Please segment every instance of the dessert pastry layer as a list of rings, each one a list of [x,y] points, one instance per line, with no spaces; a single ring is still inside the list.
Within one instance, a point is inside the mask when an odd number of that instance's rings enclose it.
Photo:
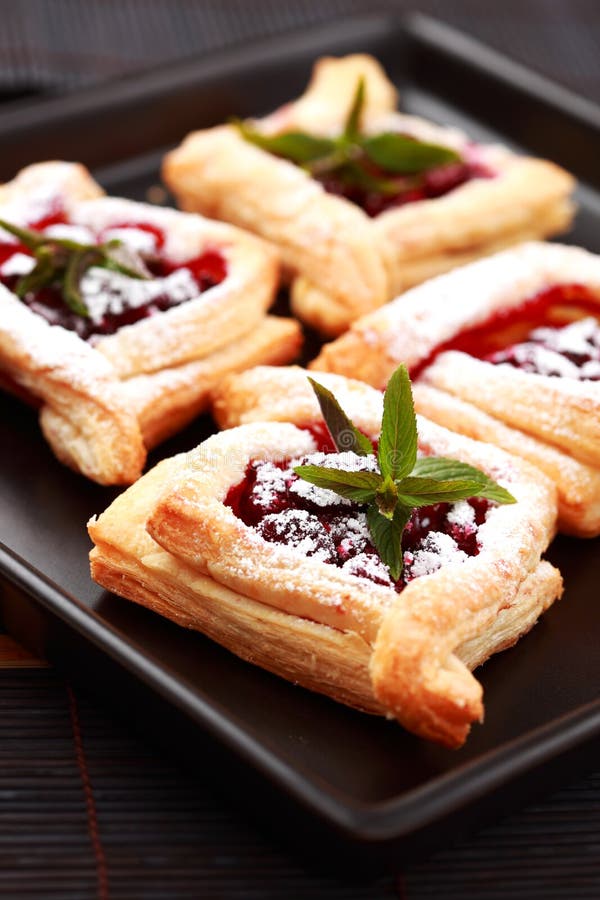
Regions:
[[[144,463],[146,447],[174,431],[204,408],[208,391],[223,374],[263,361],[284,362],[294,358],[301,342],[298,326],[289,320],[274,321],[264,315],[276,288],[277,266],[273,251],[254,237],[198,216],[105,196],[82,166],[54,161],[27,167],[10,183],[0,187],[0,217],[7,225],[0,232],[0,371],[3,386],[40,406],[40,421],[46,436],[59,459],[100,483],[129,483],[139,476]]]
[[[406,363],[417,380],[414,393],[417,408],[434,420],[478,439],[489,440],[539,465],[556,482],[559,494],[559,524],[563,531],[587,537],[600,532],[600,389],[597,382],[600,302],[600,258],[579,248],[550,244],[531,243],[467,266],[411,290],[383,308],[356,322],[345,336],[324,347],[311,368],[353,375],[382,388],[400,360]]]
[[[286,396],[288,418],[310,427],[300,429],[293,424],[251,422],[214,436],[191,453],[163,462],[115,501],[89,528],[95,547],[91,555],[93,577],[102,585],[215,638],[243,657],[304,685],[362,709],[392,715],[415,733],[455,747],[464,741],[471,723],[483,717],[482,689],[469,670],[493,653],[515,642],[561,592],[560,575],[540,558],[555,529],[555,490],[539,471],[503,452],[452,433],[425,420],[418,420],[420,450],[475,464],[510,490],[518,502],[510,506],[488,505],[463,548],[449,533],[440,541],[440,529],[477,523],[461,506],[422,526],[411,552],[418,560],[402,590],[355,565],[344,566],[339,554],[364,554],[366,547],[331,545],[340,565],[326,556],[314,534],[300,533],[307,523],[336,517],[328,498],[300,491],[277,476],[294,460],[314,454],[322,444],[318,408],[302,371],[259,368],[227,380],[219,393],[221,410],[235,408],[247,419],[262,415],[250,409],[251,391],[271,385],[281,371],[277,394]],[[374,438],[381,419],[381,394],[364,385],[324,376],[349,414],[362,410],[362,428]],[[295,496],[282,524],[264,519]],[[254,524],[248,517],[248,504],[262,515]],[[346,507],[342,515],[359,518],[360,510]]]
[[[164,178],[183,209],[198,211],[237,224],[274,242],[292,281],[293,312],[328,336],[342,333],[353,320],[388,301],[400,291],[447,270],[520,241],[555,234],[567,228],[572,218],[572,177],[551,162],[519,156],[502,147],[476,144],[463,134],[396,111],[397,93],[376,61],[361,54],[340,59],[324,58],[316,64],[311,81],[302,97],[261,120],[194,132],[164,160]]]

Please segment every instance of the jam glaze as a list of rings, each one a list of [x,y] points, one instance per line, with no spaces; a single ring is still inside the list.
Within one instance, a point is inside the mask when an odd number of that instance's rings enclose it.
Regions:
[[[400,592],[415,577],[433,572],[448,562],[458,562],[479,554],[478,531],[493,503],[479,498],[453,503],[440,503],[414,510],[402,536],[404,567],[399,581],[393,582],[371,539],[366,519],[366,506],[343,498],[331,491],[319,488],[299,478],[293,470],[294,466],[308,463],[346,468],[376,470],[376,457],[326,451],[320,451],[300,459],[279,461],[250,460],[243,480],[229,489],[224,503],[247,525],[256,530],[264,540],[293,547],[301,554],[338,567],[348,573]],[[308,429],[317,439],[323,433],[318,426],[312,426]]]
[[[149,280],[142,280],[94,266],[84,274],[81,284],[83,299],[90,313],[89,317],[79,316],[68,307],[58,286],[49,286],[27,294],[21,299],[30,309],[51,323],[76,332],[81,338],[92,341],[98,336],[112,334],[121,328],[190,300],[224,280],[227,274],[226,263],[219,250],[208,248],[198,256],[184,262],[174,262],[164,255],[165,236],[162,229],[151,223],[132,221],[120,222],[95,233],[87,227],[71,225],[64,209],[55,203],[48,213],[27,225],[31,229],[59,238],[70,237],[83,243],[100,244],[115,238],[129,245],[140,254],[153,277]],[[33,267],[31,250],[0,231],[0,282],[13,292],[20,277]]]
[[[475,153],[470,154],[467,152],[462,160],[430,168],[424,172],[416,175],[399,176],[395,173],[390,173],[372,164],[367,165],[369,174],[378,179],[391,179],[399,183],[398,191],[390,194],[347,183],[336,172],[313,176],[323,185],[327,192],[343,197],[358,205],[369,217],[375,217],[385,211],[419,201],[433,199],[444,196],[464,184],[476,178],[488,179],[494,177],[494,171],[477,159]]]
[[[443,352],[455,350],[494,364],[508,364],[514,367],[541,374],[590,380],[600,380],[600,326],[596,318],[600,315],[600,304],[588,287],[577,284],[554,285],[527,298],[517,306],[500,310],[480,325],[467,329],[448,341],[438,345],[430,355],[411,368],[411,379],[415,379]]]

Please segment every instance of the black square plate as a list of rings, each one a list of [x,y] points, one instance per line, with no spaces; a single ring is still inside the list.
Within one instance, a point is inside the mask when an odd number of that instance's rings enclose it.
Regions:
[[[475,728],[464,749],[452,752],[421,742],[393,723],[360,714],[284,682],[241,661],[210,641],[104,592],[89,580],[85,523],[92,514],[104,510],[116,492],[89,483],[57,464],[38,431],[35,414],[10,397],[0,397],[0,495],[0,583],[4,624],[22,641],[71,673],[183,757],[207,760],[207,746],[217,747],[221,767],[257,786],[261,807],[270,812],[277,803],[291,832],[297,823],[311,824],[311,843],[348,866],[347,846],[354,846],[353,862],[384,853],[389,857],[449,840],[468,825],[507,809],[573,773],[597,752],[600,729],[600,605],[598,601],[598,541],[556,540],[549,555],[565,575],[566,595],[519,645],[488,662],[480,673],[485,687],[486,723]],[[367,51],[378,57],[399,87],[404,109],[465,128],[477,139],[496,139],[553,159],[571,169],[582,181],[578,222],[568,240],[600,252],[600,173],[596,166],[600,134],[599,110],[437,22],[419,17],[404,21],[377,18],[356,19],[243,48],[80,93],[3,112],[0,140],[0,178],[10,178],[18,168],[39,158],[78,159],[89,165],[109,192],[143,200],[158,181],[160,156],[191,129],[216,123],[232,115],[260,115],[301,92],[316,56]],[[162,448],[152,461],[196,444],[212,430],[212,424],[203,418]]]

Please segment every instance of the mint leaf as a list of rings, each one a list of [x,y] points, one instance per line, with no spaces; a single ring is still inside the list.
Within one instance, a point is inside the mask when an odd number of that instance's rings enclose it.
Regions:
[[[406,135],[390,132],[372,136],[361,134],[361,127],[366,99],[366,80],[360,78],[341,134],[335,138],[318,137],[298,130],[272,135],[263,134],[251,124],[240,120],[232,121],[244,139],[265,150],[302,166],[315,177],[323,180],[332,175],[344,185],[368,193],[392,196],[420,187],[423,183],[422,174],[431,168],[461,161],[460,155],[450,148],[420,141]]]
[[[450,458],[434,457],[417,458],[417,430],[410,381],[406,367],[401,365],[390,378],[384,397],[384,407],[378,453],[379,472],[351,472],[314,465],[297,466],[294,470],[301,478],[356,502],[366,504],[367,520],[373,543],[395,582],[399,579],[403,567],[402,534],[413,509],[442,502],[450,503],[473,497],[483,497],[497,503],[515,503],[515,498],[483,472],[472,466]],[[374,455],[374,449],[370,441],[356,429],[339,405],[333,394],[313,379],[308,378],[318,399],[325,420],[338,451],[351,450],[361,455]]]
[[[319,487],[333,491],[343,497],[360,503],[364,503],[372,501],[381,482],[381,477],[378,473],[365,471],[349,471],[312,465],[301,465],[294,468],[294,472],[303,479]]]
[[[411,516],[411,509],[397,504],[392,519],[382,515],[376,506],[370,505],[367,511],[367,522],[373,542],[383,562],[388,568],[391,578],[395,581],[399,580],[403,567],[403,553],[401,543],[403,531]]]
[[[397,488],[399,501],[414,508],[431,505],[440,502],[453,502],[478,495],[482,487],[478,482],[470,480],[459,480],[441,481],[431,478],[423,478],[410,476],[397,482]]]
[[[475,467],[451,458],[439,457],[425,457],[417,460],[410,476],[416,476],[434,479],[439,482],[457,481],[461,480],[471,482],[475,488],[470,496],[476,496],[485,498],[500,504],[511,504],[517,502],[513,495],[483,472]]]
[[[358,82],[352,105],[349,111],[344,128],[343,138],[349,142],[355,142],[360,134],[360,128],[365,99],[366,90],[364,77],[361,77]]]
[[[380,479],[380,484],[377,490],[375,500],[376,498],[377,507],[380,513],[388,518],[392,518],[398,501],[398,490],[394,481],[388,474],[384,478]]]
[[[301,132],[289,132],[277,135],[266,135],[241,121],[234,121],[234,124],[238,129],[244,139],[266,151],[285,158],[298,164],[305,164],[334,153],[337,147],[337,142],[331,139],[317,137]]]
[[[362,456],[374,454],[374,449],[370,440],[358,430],[344,412],[332,393],[320,383],[309,377],[308,379],[317,397],[322,414],[335,446],[339,452],[352,451],[358,455]]]
[[[370,161],[390,173],[406,174],[419,173],[435,167],[461,161],[459,154],[447,147],[422,142],[398,133],[387,132],[375,136],[362,139],[361,146]]]
[[[406,367],[402,364],[390,378],[384,397],[383,417],[378,449],[378,459],[380,471],[384,477],[388,475],[395,481],[412,471],[417,457],[417,432],[410,380]]]
[[[64,303],[72,312],[82,317],[89,317],[89,312],[82,297],[81,282],[89,267],[97,266],[119,272],[131,278],[148,279],[153,277],[140,256],[123,242],[116,239],[100,245],[82,243],[66,238],[56,238],[0,219],[0,227],[12,234],[33,253],[36,263],[32,271],[18,280],[14,291],[20,298],[49,286],[56,286],[62,293]]]
[[[70,256],[65,269],[63,283],[63,297],[66,303],[73,312],[84,317],[89,316],[89,312],[82,297],[80,283],[83,276],[88,269],[102,262],[102,252],[97,248],[91,248],[76,251]]]
[[[33,251],[34,251],[48,240],[41,234],[31,229],[15,225],[0,218],[0,228],[8,232],[19,239],[22,245]]]
[[[101,254],[100,265],[108,269],[119,272],[133,278],[143,279],[144,280],[152,278],[152,274],[147,267],[141,256],[125,243],[117,239],[114,239],[99,246]],[[93,266],[99,263],[92,263]]]

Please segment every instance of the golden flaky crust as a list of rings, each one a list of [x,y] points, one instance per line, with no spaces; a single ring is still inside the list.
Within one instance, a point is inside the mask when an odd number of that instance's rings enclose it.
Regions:
[[[559,499],[559,524],[562,531],[586,537],[600,533],[600,385],[596,382],[538,375],[505,366],[496,366],[457,351],[441,353],[424,371],[415,387],[416,408],[439,423],[478,439],[488,440],[535,463],[557,483]],[[467,329],[483,324],[500,311],[518,307],[525,299],[555,285],[576,284],[587,286],[600,314],[600,258],[582,249],[554,244],[530,243],[455,271],[409,291],[380,310],[357,321],[347,333],[322,349],[310,369],[350,374],[381,388],[401,361],[414,370],[430,358],[438,348]]]
[[[264,316],[275,290],[278,266],[273,250],[263,242],[232,227],[197,216],[105,196],[84,167],[72,163],[50,162],[27,167],[8,185],[0,186],[0,202],[3,217],[22,223],[43,216],[59,203],[71,224],[103,229],[137,221],[159,227],[165,235],[165,254],[175,262],[194,258],[205,250],[217,250],[225,260],[228,273],[221,284],[175,308],[120,329],[115,334],[84,342],[73,332],[50,326],[4,288],[0,292],[0,377],[4,386],[41,402],[40,421],[46,437],[60,460],[100,483],[130,484],[140,475],[148,448],[177,430],[206,407],[209,392],[223,375],[260,362],[281,363],[295,358],[302,338],[296,322]]]
[[[291,288],[294,313],[327,335],[339,335],[359,316],[380,306],[400,291],[442,272],[521,241],[551,235],[567,229],[574,211],[570,197],[575,182],[566,172],[550,162],[515,155],[503,147],[488,145],[477,146],[477,162],[493,171],[496,177],[475,179],[440,198],[409,204],[370,218],[351,201],[329,194],[302,169],[245,141],[233,126],[223,126],[189,134],[180,147],[165,157],[163,176],[183,209],[200,211],[252,230],[278,245],[284,264],[295,277]],[[366,82],[366,100],[363,127],[370,133],[394,130],[470,154],[474,153],[467,137],[455,129],[438,127],[422,119],[395,112],[397,94],[379,65],[369,56],[357,55],[340,59],[326,58],[318,62],[305,95],[254,124],[268,134],[300,129],[327,136],[341,131],[361,75]]]
[[[464,741],[471,723],[483,717],[481,687],[468,670],[524,633],[561,592],[559,573],[539,559],[552,535],[556,511],[554,493],[548,481],[536,470],[498,450],[451,433],[420,418],[420,443],[427,450],[478,464],[512,491],[519,503],[493,510],[480,530],[481,554],[415,580],[400,594],[322,563],[306,559],[289,547],[267,543],[222,503],[230,486],[242,480],[249,459],[299,455],[315,448],[311,435],[287,423],[252,422],[251,396],[260,411],[265,389],[276,387],[287,395],[288,418],[307,424],[320,416],[302,370],[259,368],[229,379],[217,392],[216,405],[222,422],[238,419],[251,423],[214,436],[192,452],[161,465],[118,499],[89,529],[96,548],[92,554],[92,575],[103,585],[216,638],[238,654],[304,685],[363,709],[393,715],[417,733],[455,747]],[[381,395],[364,385],[325,375],[323,381],[337,394],[350,415],[362,410],[362,428],[374,435],[381,416]],[[251,636],[266,626],[268,644],[253,646]],[[415,641],[408,647],[397,630],[411,632]],[[275,417],[284,411],[274,406]],[[222,609],[220,596],[228,598]]]
[[[140,375],[123,381],[123,394],[137,415],[146,447],[152,447],[180,429],[208,407],[211,395],[224,377],[261,363],[277,366],[295,358],[300,351],[302,336],[299,325],[295,320],[266,315],[257,327],[237,340],[204,358],[147,375]]]
[[[128,484],[139,476],[145,460],[145,451],[137,418],[122,396],[117,379],[109,363],[74,333],[58,327],[52,327],[42,318],[32,312],[0,284],[0,370],[9,375],[14,382],[41,402],[40,421],[46,437],[59,459],[94,480],[108,484]]]

